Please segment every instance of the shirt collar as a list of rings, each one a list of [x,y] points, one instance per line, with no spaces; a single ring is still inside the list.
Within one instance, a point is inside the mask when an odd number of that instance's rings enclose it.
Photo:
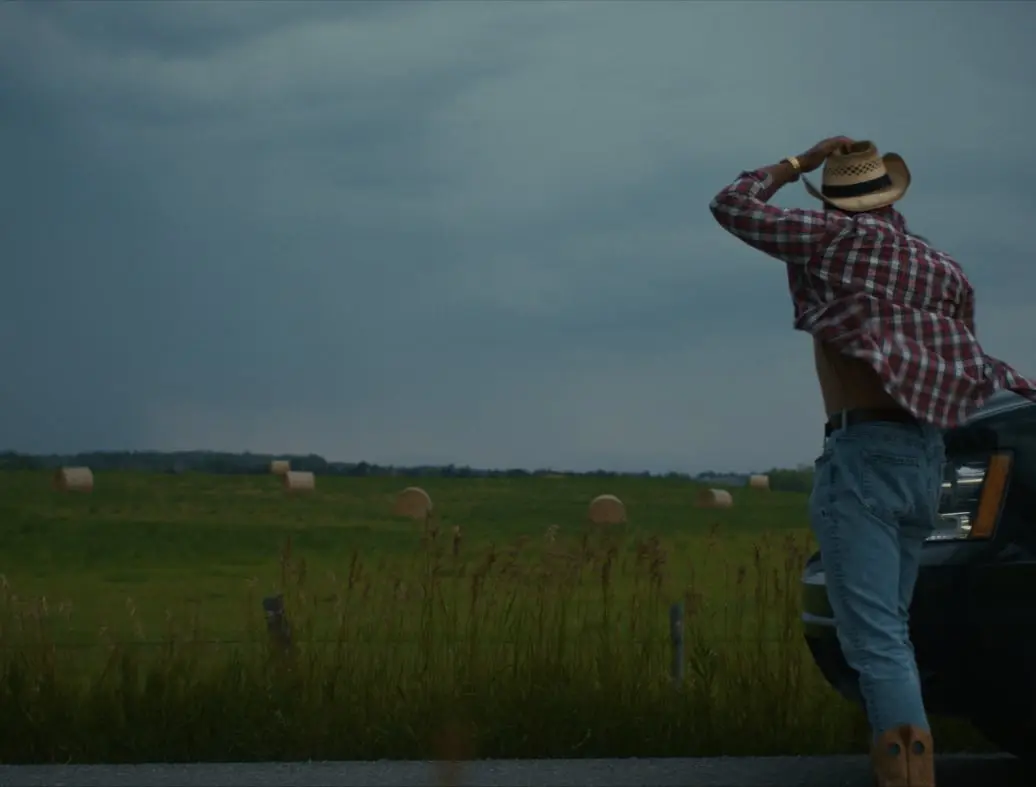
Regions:
[[[908,230],[906,220],[900,212],[891,205],[868,212],[873,216],[887,222],[900,231],[906,233]]]

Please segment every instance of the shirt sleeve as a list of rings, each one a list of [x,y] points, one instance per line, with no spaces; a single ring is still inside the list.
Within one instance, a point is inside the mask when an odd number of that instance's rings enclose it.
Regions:
[[[802,266],[807,265],[823,247],[825,239],[829,232],[828,219],[823,211],[777,208],[766,203],[776,192],[773,176],[758,170],[744,172],[730,185],[718,193],[709,206],[717,222],[729,233],[756,249],[788,264]]]

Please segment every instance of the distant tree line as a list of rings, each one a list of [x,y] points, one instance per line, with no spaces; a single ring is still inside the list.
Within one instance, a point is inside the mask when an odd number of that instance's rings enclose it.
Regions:
[[[779,491],[808,493],[812,490],[813,482],[813,467],[804,465],[794,469],[781,469],[777,468],[771,469],[768,473],[770,480],[770,486],[772,490]]]
[[[549,476],[561,473],[568,476],[609,478],[618,477],[663,477],[674,479],[693,480],[727,486],[745,485],[749,473],[705,471],[695,476],[685,473],[624,473],[599,469],[582,473],[544,468],[532,470],[518,468],[504,469],[485,469],[454,465],[436,466],[427,465],[409,466],[382,465],[365,462],[331,462],[318,455],[239,453],[197,450],[174,452],[146,451],[98,451],[73,454],[29,454],[12,451],[0,452],[0,469],[43,470],[72,465],[85,465],[96,471],[136,471],[173,474],[190,473],[241,475],[268,474],[271,460],[288,459],[293,469],[324,475],[354,477],[387,476],[462,478],[484,478]],[[769,472],[771,488],[781,491],[809,491],[812,483],[812,471],[802,469],[790,470],[774,469]]]

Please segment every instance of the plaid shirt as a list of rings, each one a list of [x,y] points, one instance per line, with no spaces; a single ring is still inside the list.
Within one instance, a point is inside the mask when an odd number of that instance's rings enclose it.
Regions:
[[[956,260],[910,233],[901,214],[891,207],[853,217],[837,211],[782,209],[766,204],[776,191],[774,177],[763,171],[745,172],[714,198],[709,208],[721,226],[743,242],[787,264],[789,288],[794,305],[794,327],[810,334],[844,354],[867,362],[880,376],[888,393],[902,406],[923,421],[948,429],[960,423],[996,390],[1005,388],[1036,401],[1036,386],[1005,363],[985,354],[976,338],[974,326],[974,291]]]

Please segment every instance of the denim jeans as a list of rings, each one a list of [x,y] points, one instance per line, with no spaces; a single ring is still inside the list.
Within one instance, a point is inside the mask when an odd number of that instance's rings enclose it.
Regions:
[[[810,523],[820,546],[829,599],[834,615],[839,643],[849,665],[856,670],[873,736],[907,723],[929,730],[913,648],[909,635],[908,618],[924,540],[935,527],[945,456],[941,429],[932,426],[887,422],[865,422],[835,430],[826,440],[822,455],[816,460],[814,486],[810,501]]]

